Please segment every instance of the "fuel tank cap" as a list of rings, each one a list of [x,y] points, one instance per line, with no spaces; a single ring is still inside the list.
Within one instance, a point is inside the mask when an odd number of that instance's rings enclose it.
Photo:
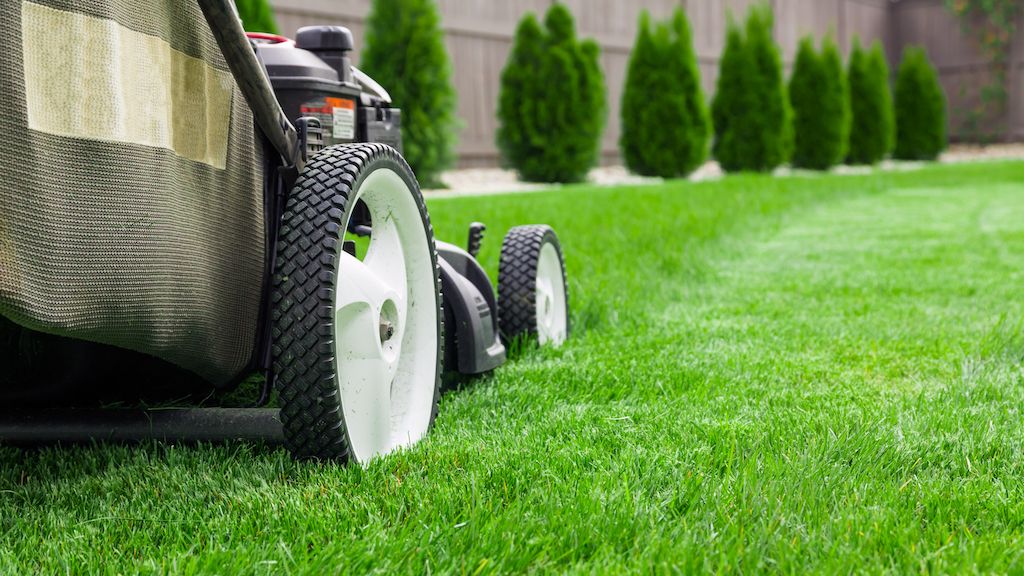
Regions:
[[[307,26],[299,29],[296,36],[296,44],[299,48],[315,52],[320,51],[339,51],[346,52],[354,50],[354,43],[352,33],[348,28],[340,26]]]

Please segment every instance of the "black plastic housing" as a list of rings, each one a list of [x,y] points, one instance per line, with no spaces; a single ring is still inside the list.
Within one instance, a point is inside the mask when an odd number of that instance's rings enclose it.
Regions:
[[[497,304],[489,278],[474,257],[464,250],[448,243],[437,241],[444,308],[446,313],[445,346],[448,353],[446,360],[446,369],[469,375],[479,374],[493,370],[506,361],[506,350],[500,339],[497,323]]]
[[[335,25],[300,28],[296,41],[277,42],[259,39],[255,43],[257,54],[264,66],[278,100],[288,119],[294,124],[300,117],[312,117],[320,121],[326,145],[356,142],[378,142],[390,145],[401,152],[401,111],[390,107],[390,103],[364,91],[355,77],[349,56],[352,46],[351,32]]]

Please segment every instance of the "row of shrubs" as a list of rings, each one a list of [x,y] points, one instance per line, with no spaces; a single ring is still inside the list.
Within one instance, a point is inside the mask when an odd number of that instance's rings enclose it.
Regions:
[[[810,37],[801,41],[787,86],[779,49],[773,38],[773,13],[767,5],[751,7],[743,26],[730,19],[714,99],[709,109],[705,101],[689,20],[680,8],[668,22],[653,22],[646,12],[640,16],[638,35],[630,58],[621,105],[620,151],[628,167],[637,174],[667,177],[684,177],[704,163],[710,152],[726,171],[769,171],[789,161],[794,167],[825,170],[839,163],[873,164],[891,155],[897,159],[928,160],[936,158],[946,145],[945,99],[936,74],[923,49],[907,48],[892,91],[886,57],[879,42],[865,50],[856,40],[845,68],[836,41],[827,37],[818,48]],[[527,181],[579,182],[599,160],[601,139],[607,116],[605,85],[596,42],[577,38],[572,14],[564,4],[554,3],[541,21],[529,13],[518,24],[514,45],[501,76],[497,140],[504,162]],[[451,65],[435,0],[374,0],[367,27],[361,67],[388,89],[403,111],[405,156],[425,185],[433,185],[454,157],[456,95],[451,83]],[[272,29],[265,0],[236,0],[243,15],[252,8],[250,20]]]
[[[823,40],[819,51],[809,36],[800,43],[789,84],[784,86],[778,48],[771,39],[772,13],[765,7],[754,7],[748,16],[744,28],[730,22],[712,113],[715,129],[713,152],[725,170],[768,171],[789,160],[795,167],[824,171],[844,161],[853,164],[873,164],[890,155],[905,160],[933,160],[946,146],[945,99],[935,72],[923,50],[911,47],[905,52],[896,81],[894,108],[888,65],[880,42],[865,51],[856,40],[845,70],[839,48],[831,37]],[[629,122],[629,111],[623,110],[623,123]]]
[[[672,178],[686,176],[704,163],[710,151],[726,171],[770,171],[787,162],[798,168],[825,170],[841,163],[872,165],[889,156],[907,160],[934,160],[946,146],[945,99],[936,74],[923,49],[907,48],[896,79],[894,100],[886,57],[880,42],[866,49],[855,41],[846,67],[837,43],[828,36],[818,49],[812,37],[802,39],[787,86],[779,49],[773,38],[773,15],[769,6],[754,6],[742,26],[730,20],[714,100],[707,110],[690,25],[680,8],[669,21],[654,23],[646,12],[641,15],[638,34],[631,55],[622,98],[620,150],[629,169],[637,174]],[[579,93],[577,85],[603,90],[599,71],[591,60],[576,71],[588,80],[577,82],[563,70],[550,73],[557,57],[545,48],[544,34],[556,34],[566,42],[590,46],[588,54],[596,51],[589,42],[576,42],[570,13],[563,5],[554,4],[545,19],[547,31],[541,30],[533,15],[526,16],[517,31],[515,47],[502,76],[498,142],[506,162],[526,180],[570,182],[582,179],[598,159],[604,99]]]

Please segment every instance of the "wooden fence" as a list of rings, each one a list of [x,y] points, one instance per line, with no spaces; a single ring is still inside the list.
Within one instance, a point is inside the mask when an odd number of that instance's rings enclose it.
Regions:
[[[845,50],[856,35],[866,42],[882,40],[894,60],[906,43],[925,44],[939,68],[955,109],[971,103],[977,97],[959,87],[986,75],[990,68],[961,34],[957,20],[947,13],[941,0],[771,0],[776,15],[775,32],[788,67],[801,36],[833,33]],[[512,43],[515,26],[525,11],[543,12],[554,0],[438,0],[454,70],[454,81],[459,97],[458,114],[462,123],[459,147],[460,166],[487,166],[497,164],[497,151],[494,144],[499,77]],[[741,18],[749,6],[761,0],[565,0],[576,17],[579,35],[596,39],[603,46],[602,62],[608,87],[610,113],[603,143],[605,162],[617,161],[618,113],[629,53],[634,39],[639,12],[646,8],[656,17],[667,17],[678,4],[684,6],[690,16],[704,85],[709,95],[713,90],[729,12]],[[346,25],[353,31],[357,46],[361,43],[371,0],[272,0],[282,32],[289,35],[302,26],[315,23]],[[1024,137],[1024,100],[1020,85],[1024,79],[1024,41],[1016,44],[1009,119],[1014,137]],[[961,117],[955,113],[952,124],[957,127]]]
[[[998,134],[1015,141],[1024,140],[1024,33],[1024,16],[1020,17],[1012,43],[1007,80],[1008,98],[1006,111],[980,125],[976,132],[964,125],[968,112],[985,104],[980,96],[981,89],[992,81],[993,66],[980,51],[974,37],[962,33],[960,21],[950,16],[941,0],[901,0],[892,6],[891,28],[894,32],[895,40],[890,51],[890,61],[897,62],[900,50],[907,45],[923,45],[939,71],[950,104],[951,114],[951,132],[955,139]]]

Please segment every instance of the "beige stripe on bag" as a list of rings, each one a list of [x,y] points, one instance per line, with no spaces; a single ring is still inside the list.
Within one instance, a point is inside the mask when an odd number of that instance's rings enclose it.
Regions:
[[[180,157],[225,169],[234,80],[228,72],[215,69],[205,62],[175,50],[163,39],[128,29],[114,21],[51,8],[22,1],[22,39],[29,129],[60,136],[132,144],[168,149]]]

